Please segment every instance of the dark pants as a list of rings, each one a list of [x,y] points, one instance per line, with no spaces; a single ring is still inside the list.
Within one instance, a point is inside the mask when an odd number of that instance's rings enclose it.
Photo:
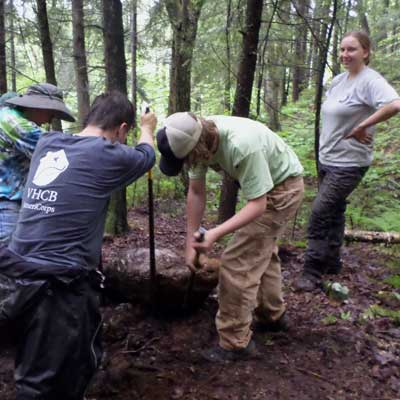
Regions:
[[[340,250],[344,236],[345,221],[346,199],[359,184],[369,167],[335,167],[319,164],[319,191],[313,203],[307,233],[308,241],[308,245],[305,256],[305,261],[304,270],[305,274],[311,275],[318,279],[326,272],[337,272],[341,269]]]
[[[3,319],[14,321],[17,334],[17,349],[15,365],[15,376],[17,396],[16,400],[82,400],[86,389],[98,366],[101,356],[100,336],[101,318],[99,311],[99,293],[88,277],[81,277],[67,284],[54,279],[48,280],[17,280],[15,291],[9,298],[2,302],[0,313]]]

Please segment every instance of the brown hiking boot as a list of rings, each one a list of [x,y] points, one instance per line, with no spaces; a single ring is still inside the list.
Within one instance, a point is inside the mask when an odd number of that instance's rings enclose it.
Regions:
[[[247,347],[238,349],[228,350],[216,345],[206,350],[200,352],[201,356],[208,361],[216,363],[222,363],[236,361],[240,361],[256,359],[260,359],[261,355],[258,351],[256,347],[255,342],[251,339]]]

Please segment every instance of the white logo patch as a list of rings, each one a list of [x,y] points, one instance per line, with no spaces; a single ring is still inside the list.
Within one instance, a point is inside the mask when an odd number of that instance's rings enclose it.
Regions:
[[[59,150],[61,151],[53,152],[49,151],[41,160],[38,168],[33,179],[33,183],[38,186],[45,186],[52,182],[63,172],[69,167],[69,163],[64,150]]]

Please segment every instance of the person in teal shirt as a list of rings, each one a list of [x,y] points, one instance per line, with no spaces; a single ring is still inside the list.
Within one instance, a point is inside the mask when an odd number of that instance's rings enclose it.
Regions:
[[[215,242],[227,234],[234,233],[232,238],[223,253],[219,276],[219,308],[216,318],[216,325],[219,337],[219,343],[203,352],[203,356],[210,361],[220,362],[230,360],[251,358],[258,355],[252,336],[251,326],[253,310],[259,327],[269,329],[286,329],[285,306],[282,296],[282,280],[276,240],[282,235],[285,227],[300,205],[304,190],[302,174],[303,169],[296,155],[280,137],[261,123],[245,118],[226,116],[214,116],[199,118],[191,113],[186,112],[170,115],[165,122],[165,126],[157,132],[158,149],[161,153],[160,170],[168,176],[178,175],[185,163],[189,168],[189,188],[187,196],[187,210],[186,265],[194,271],[196,251],[204,253],[210,250]],[[231,218],[205,233],[203,243],[196,242],[196,232],[199,228],[204,214],[206,202],[206,173],[208,168],[224,171],[240,185],[242,195],[246,201],[245,206]]]
[[[17,222],[24,186],[29,168],[30,160],[36,145],[43,131],[40,125],[51,122],[54,117],[73,122],[74,118],[63,102],[62,92],[54,85],[46,83],[31,85],[24,95],[5,93],[0,99],[0,243],[8,243],[15,228]]]

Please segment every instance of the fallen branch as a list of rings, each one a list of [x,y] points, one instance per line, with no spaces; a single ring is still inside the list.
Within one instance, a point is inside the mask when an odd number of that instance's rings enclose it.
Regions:
[[[363,242],[378,243],[395,244],[400,243],[400,233],[394,232],[379,232],[367,231],[349,230],[345,230],[345,240],[349,242]]]

